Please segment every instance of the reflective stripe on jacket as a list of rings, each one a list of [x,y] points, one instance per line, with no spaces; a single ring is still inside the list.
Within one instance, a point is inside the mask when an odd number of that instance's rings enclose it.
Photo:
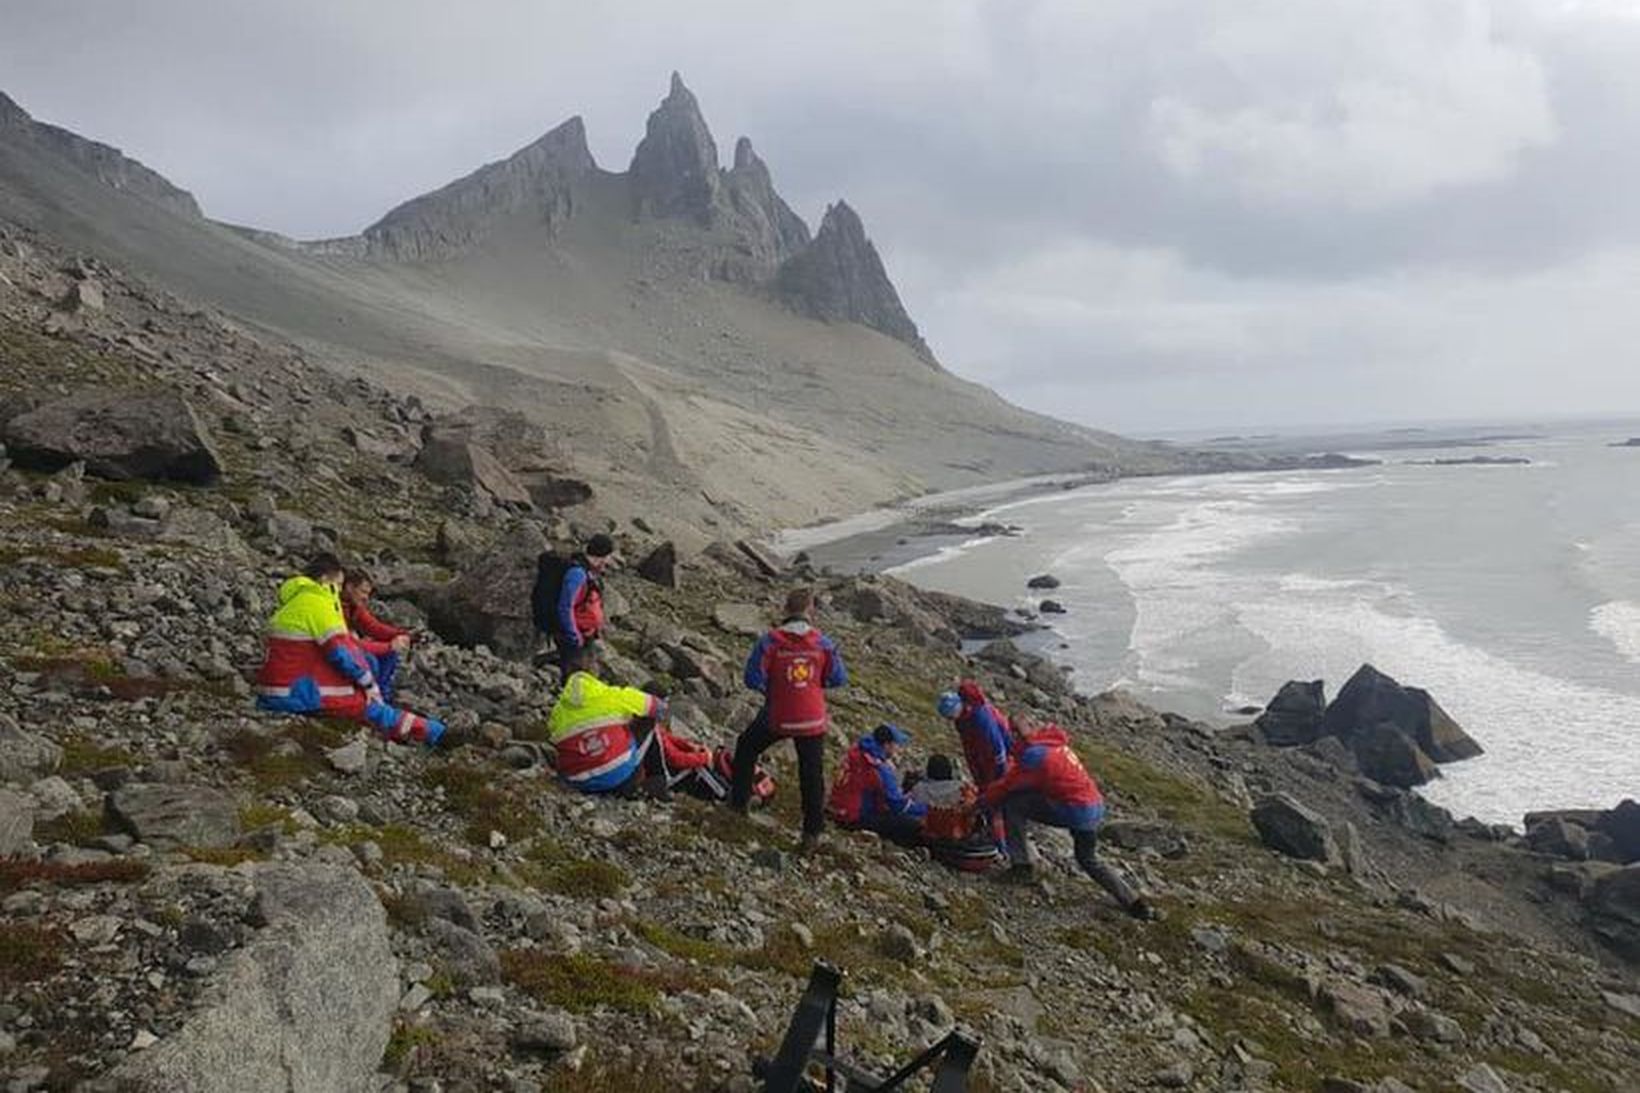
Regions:
[[[306,708],[318,709],[319,700],[340,698],[370,691],[376,685],[364,654],[350,634],[336,590],[303,575],[287,579],[279,589],[280,606],[267,625],[264,660],[257,676],[257,691],[263,698],[295,700]]]
[[[771,731],[778,736],[816,736],[826,733],[830,719],[823,690],[847,684],[846,669],[834,643],[806,621],[794,618],[765,634],[755,645],[747,661],[744,675],[747,688],[765,693]]]
[[[611,788],[628,778],[639,762],[636,740],[629,727],[632,720],[639,717],[660,718],[665,710],[663,701],[636,688],[612,686],[585,672],[574,672],[566,682],[549,717],[549,737],[555,748],[559,777],[583,789]]]

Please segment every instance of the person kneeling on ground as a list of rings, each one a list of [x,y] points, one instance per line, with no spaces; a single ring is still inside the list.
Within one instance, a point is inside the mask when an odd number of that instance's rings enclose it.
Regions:
[[[586,793],[634,793],[640,790],[662,798],[667,794],[666,764],[658,725],[668,714],[665,700],[638,689],[607,684],[599,678],[600,660],[594,648],[584,645],[565,655],[566,678],[549,718],[549,737],[555,748],[557,774],[567,785]]]
[[[1009,882],[1028,883],[1034,878],[1028,827],[1032,821],[1068,830],[1073,837],[1075,859],[1084,872],[1109,892],[1123,909],[1136,918],[1155,918],[1154,911],[1118,871],[1097,856],[1097,830],[1106,810],[1098,785],[1069,745],[1069,737],[1061,727],[1051,723],[1038,729],[1021,724],[1019,747],[1010,771],[980,793],[979,803],[985,807],[1000,807],[1004,818],[1010,866],[1003,878]]]
[[[339,598],[344,568],[335,556],[326,552],[314,558],[301,574],[285,580],[278,592],[280,606],[268,623],[264,660],[257,676],[257,706],[273,712],[316,715],[368,724],[389,740],[456,747],[467,743],[466,736],[436,720],[388,705],[364,653],[349,631]]]
[[[381,621],[370,611],[369,602],[374,590],[373,578],[364,569],[348,569],[345,574],[341,590],[343,613],[350,631],[369,658],[374,675],[385,701],[391,701],[397,670],[411,648],[412,641],[409,630]]]
[[[977,808],[978,793],[974,786],[957,777],[952,759],[937,752],[928,759],[923,776],[912,784],[913,775],[907,778],[909,796],[913,801],[927,807],[922,833],[934,859],[951,868],[968,872],[984,872],[995,866],[1001,857],[997,841],[986,814]]]
[[[834,822],[846,829],[870,830],[901,844],[916,845],[922,841],[924,818],[928,812],[927,805],[909,798],[902,792],[893,761],[898,749],[910,742],[909,734],[893,724],[881,724],[869,735],[860,739],[848,752],[829,798],[828,811]]]

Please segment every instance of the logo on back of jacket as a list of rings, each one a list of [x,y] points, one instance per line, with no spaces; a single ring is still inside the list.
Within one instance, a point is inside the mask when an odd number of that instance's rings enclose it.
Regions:
[[[605,732],[600,730],[580,734],[575,741],[576,748],[582,755],[590,757],[600,755],[609,749],[609,742]]]
[[[810,683],[814,669],[809,659],[796,659],[788,664],[786,672],[786,679],[788,683],[797,688],[805,687]]]

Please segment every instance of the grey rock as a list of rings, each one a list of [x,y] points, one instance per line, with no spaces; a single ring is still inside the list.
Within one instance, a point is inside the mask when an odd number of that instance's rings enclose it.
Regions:
[[[1349,737],[1356,761],[1364,775],[1384,785],[1403,788],[1424,784],[1437,776],[1437,767],[1411,737],[1394,723],[1384,721],[1353,731]]]
[[[1325,819],[1287,794],[1274,794],[1259,799],[1252,810],[1251,819],[1265,844],[1286,855],[1325,864],[1339,861],[1340,855],[1329,825]]]
[[[1427,985],[1424,979],[1399,965],[1391,963],[1380,966],[1374,974],[1373,980],[1378,983],[1408,997],[1421,997],[1426,991]]]
[[[567,1013],[560,1010],[552,1010],[546,1012],[534,1013],[523,1018],[512,1037],[512,1046],[519,1051],[555,1054],[572,1051],[580,1041],[574,1019]]]
[[[36,805],[34,797],[6,788],[0,788],[0,858],[26,855],[33,850],[33,827],[35,819]]]
[[[536,573],[536,560],[547,544],[539,532],[527,527],[517,529],[503,539],[478,562],[449,584],[428,594],[424,603],[431,628],[447,641],[464,646],[485,645],[500,655],[517,660],[529,660],[539,641],[529,606]]]
[[[736,603],[719,603],[712,608],[712,618],[715,625],[727,633],[750,637],[759,636],[771,625],[766,613],[752,604]]]
[[[893,923],[878,937],[878,948],[886,957],[907,965],[913,965],[920,957],[920,947],[915,936],[910,929],[899,923]]]
[[[0,782],[31,783],[40,777],[54,773],[62,761],[62,749],[55,743],[43,737],[20,729],[15,720],[4,714],[0,714]]]
[[[1187,1087],[1194,1078],[1194,1068],[1188,1061],[1180,1060],[1165,1067],[1154,1075],[1153,1080],[1154,1084],[1163,1088],[1179,1089]]]
[[[1602,998],[1609,1007],[1640,1021],[1640,996],[1612,991],[1602,991]]]
[[[1590,884],[1583,900],[1596,932],[1618,951],[1635,959],[1640,959],[1640,862],[1619,868],[1609,869]]]
[[[1462,1042],[1465,1038],[1465,1033],[1461,1024],[1451,1017],[1429,1010],[1412,1010],[1402,1016],[1402,1020],[1411,1033],[1418,1038],[1445,1044],[1454,1044]]]
[[[1320,736],[1326,704],[1323,681],[1318,680],[1310,682],[1290,681],[1284,684],[1263,712],[1254,722],[1267,744],[1285,746],[1308,744]]]
[[[233,798],[221,790],[203,786],[140,783],[126,786],[108,795],[104,802],[108,822],[143,842],[160,849],[183,847],[221,848],[233,845],[239,836],[238,809]]]
[[[1597,831],[1611,839],[1616,852],[1615,860],[1626,864],[1640,860],[1640,803],[1628,798],[1601,815],[1596,824]]]
[[[1322,732],[1352,742],[1359,732],[1385,722],[1393,724],[1409,737],[1435,763],[1453,762],[1481,754],[1481,746],[1467,735],[1427,692],[1415,687],[1405,687],[1367,663],[1361,666],[1326,709]]]
[[[648,119],[645,136],[636,148],[628,174],[637,214],[646,218],[686,218],[708,227],[719,221],[727,211],[715,142],[702,115],[697,100],[674,71],[668,95]]]
[[[432,422],[423,429],[423,446],[413,465],[431,480],[446,485],[463,486],[488,495],[496,502],[526,508],[534,505],[529,492],[488,448],[471,440],[467,428],[454,429]]]
[[[1459,1076],[1456,1084],[1468,1093],[1510,1093],[1509,1087],[1498,1073],[1489,1064],[1480,1063]]]
[[[364,738],[357,738],[344,745],[326,751],[326,759],[334,770],[345,775],[358,775],[364,773],[368,758],[368,746]]]
[[[84,807],[79,795],[64,779],[56,775],[36,781],[29,788],[28,793],[36,802],[38,819],[46,821],[52,820]]]
[[[478,934],[442,918],[433,918],[424,923],[423,930],[439,951],[441,961],[457,985],[464,987],[477,987],[498,983],[502,977],[498,954]]]
[[[678,562],[676,546],[669,540],[655,547],[636,567],[636,571],[639,576],[663,587],[674,589],[678,587]]]
[[[1526,834],[1527,845],[1537,852],[1578,861],[1590,858],[1589,835],[1588,829],[1559,818],[1550,818],[1529,828]]]
[[[64,307],[71,311],[81,312],[88,311],[102,312],[106,306],[106,297],[102,284],[91,277],[72,283],[63,301]]]
[[[390,1019],[398,1000],[397,963],[389,945],[385,915],[372,890],[357,874],[321,866],[259,865],[254,870],[254,921],[261,926],[245,947],[225,957],[210,976],[199,1007],[176,1032],[119,1066],[111,1076],[131,1089],[157,1092],[183,1089],[207,1093],[374,1093],[380,1086],[375,1072],[387,1043]]]
[[[1373,988],[1355,983],[1339,982],[1328,984],[1322,988],[1321,997],[1328,1009],[1343,1027],[1359,1037],[1376,1038],[1387,1036],[1390,1030],[1389,1013],[1384,996]]]
[[[203,427],[189,403],[174,391],[162,389],[126,391],[89,388],[6,421],[1,437],[13,462],[25,468],[54,471],[80,460],[90,473],[112,479],[169,479],[207,485],[219,478],[222,466]]]

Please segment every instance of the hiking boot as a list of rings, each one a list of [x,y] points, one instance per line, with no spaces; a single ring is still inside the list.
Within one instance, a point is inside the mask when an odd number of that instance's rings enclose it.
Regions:
[[[1160,911],[1142,897],[1134,900],[1126,906],[1125,911],[1132,918],[1142,921],[1159,921],[1162,917]]]
[[[476,735],[473,730],[453,725],[446,725],[444,731],[439,738],[437,746],[440,750],[455,750],[469,746],[475,742]]]
[[[1015,863],[997,875],[997,883],[1019,886],[1030,886],[1036,884],[1036,874],[1034,866],[1028,863]]]

